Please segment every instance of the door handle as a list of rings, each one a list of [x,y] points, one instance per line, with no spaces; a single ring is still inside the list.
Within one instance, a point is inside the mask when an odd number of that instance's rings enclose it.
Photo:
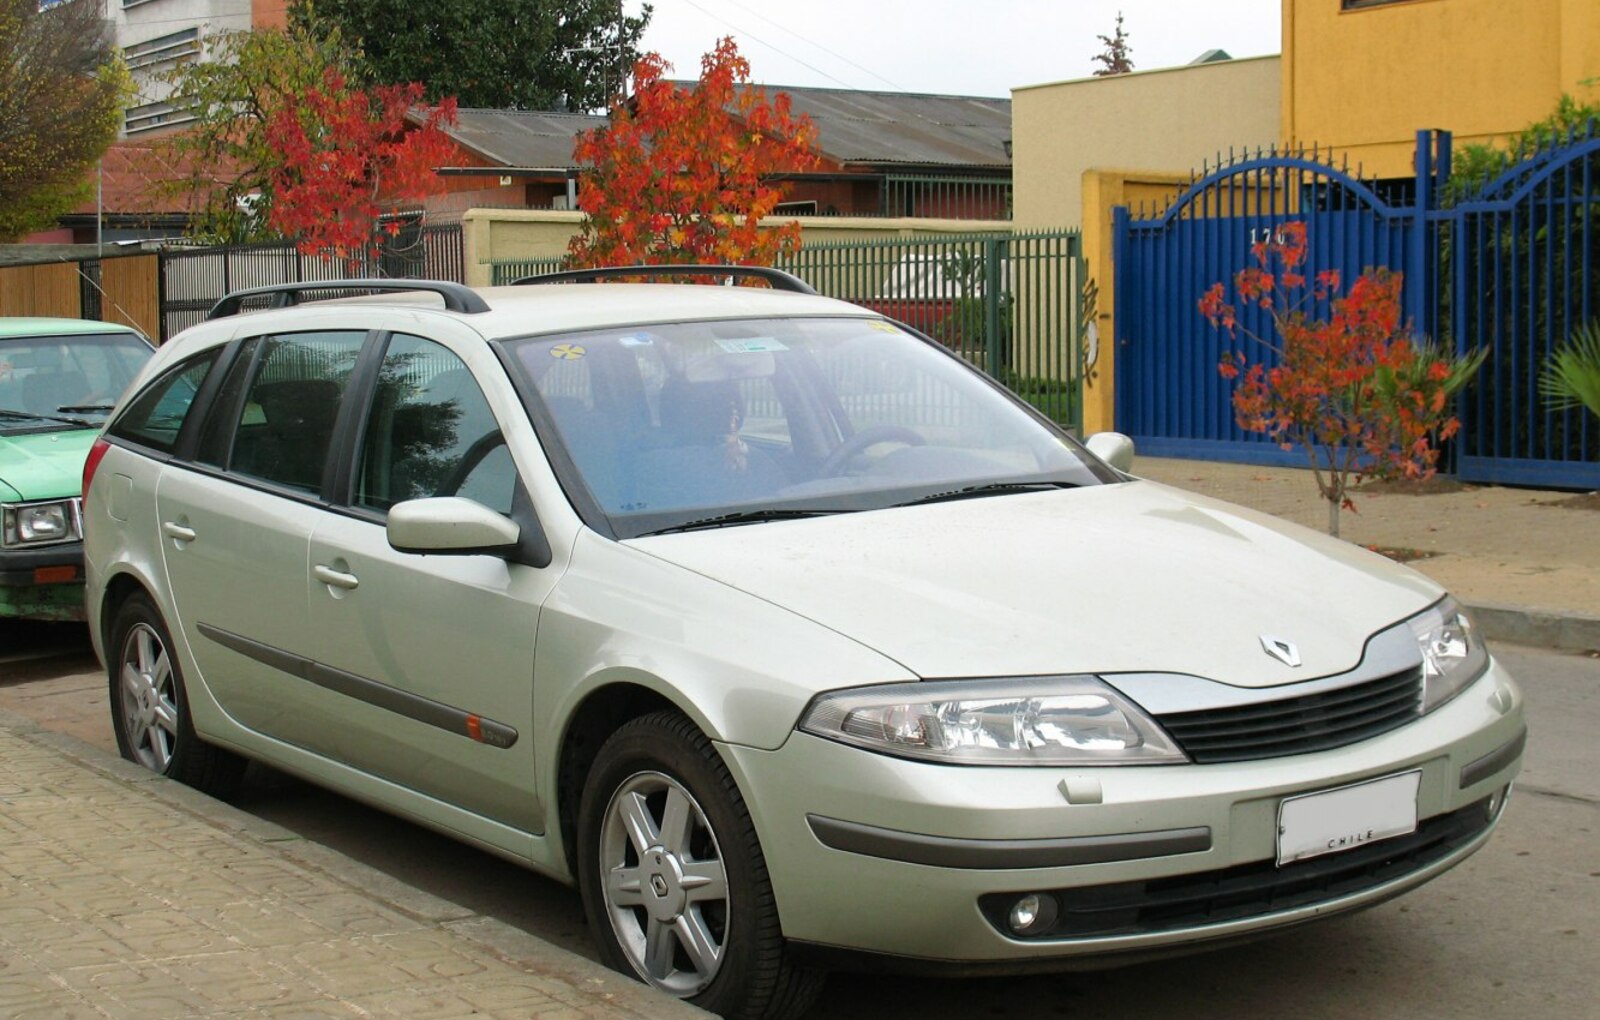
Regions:
[[[198,535],[193,529],[168,520],[162,524],[162,530],[168,537],[181,542],[193,542]]]
[[[355,590],[359,585],[359,580],[354,574],[338,571],[325,565],[318,564],[313,566],[313,574],[317,580],[334,587],[349,590]]]

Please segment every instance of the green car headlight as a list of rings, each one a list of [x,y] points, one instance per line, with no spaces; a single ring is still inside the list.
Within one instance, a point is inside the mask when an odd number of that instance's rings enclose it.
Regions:
[[[1422,713],[1426,714],[1443,705],[1484,673],[1488,665],[1488,653],[1474,624],[1453,598],[1447,598],[1407,621],[1417,638],[1422,655],[1423,685]]]
[[[815,698],[801,719],[801,731],[881,753],[942,763],[1004,766],[1154,764],[1187,762],[1186,756],[1146,713],[1107,685],[1090,675],[1023,679],[900,683],[826,693]]]
[[[57,501],[5,506],[3,513],[3,542],[9,547],[50,544],[79,538],[72,500]]]

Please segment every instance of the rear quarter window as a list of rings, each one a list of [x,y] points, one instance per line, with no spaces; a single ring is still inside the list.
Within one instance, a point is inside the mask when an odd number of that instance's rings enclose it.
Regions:
[[[129,404],[107,430],[110,436],[163,453],[173,453],[180,432],[203,382],[219,356],[221,348],[217,348],[188,359],[155,379]]]

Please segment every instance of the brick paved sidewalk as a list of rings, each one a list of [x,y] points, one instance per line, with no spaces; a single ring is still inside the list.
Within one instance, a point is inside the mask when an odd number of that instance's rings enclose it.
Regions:
[[[496,921],[402,885],[365,866],[74,740],[44,731],[12,714],[0,713],[0,1016],[11,1018],[331,1017],[531,1018],[542,1020],[669,1019],[707,1016],[592,963]]]

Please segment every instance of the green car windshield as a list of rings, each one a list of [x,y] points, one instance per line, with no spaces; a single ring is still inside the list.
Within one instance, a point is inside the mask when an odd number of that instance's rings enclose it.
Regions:
[[[99,427],[119,397],[152,354],[152,348],[136,335],[124,332],[0,337],[0,432],[11,433]]]
[[[1060,432],[957,358],[879,318],[795,318],[686,322],[509,341],[514,360],[538,396],[536,413],[558,433],[557,466],[583,509],[603,515],[612,534],[623,538],[667,531],[860,510],[997,492],[1090,485],[1116,477]]]

